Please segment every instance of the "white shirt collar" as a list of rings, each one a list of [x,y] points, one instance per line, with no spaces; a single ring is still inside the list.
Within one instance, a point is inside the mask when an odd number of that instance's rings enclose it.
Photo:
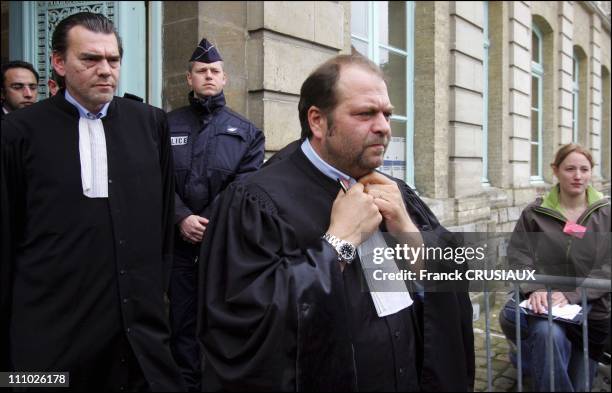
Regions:
[[[108,109],[110,102],[106,103],[102,108],[97,114],[92,114],[84,107],[79,103],[78,103],[76,99],[70,95],[67,89],[65,91],[65,99],[74,106],[76,107],[79,112],[80,117],[83,117],[92,120],[104,118],[107,114]]]
[[[305,155],[314,166],[325,175],[335,181],[339,179],[344,180],[348,180],[351,186],[357,182],[356,179],[353,178],[334,167],[329,164],[320,157],[313,148],[308,139],[307,139],[302,143],[301,148]]]

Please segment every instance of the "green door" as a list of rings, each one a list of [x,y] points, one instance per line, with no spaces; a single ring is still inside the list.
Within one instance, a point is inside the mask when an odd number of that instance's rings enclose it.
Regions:
[[[78,12],[87,11],[103,14],[113,21],[122,39],[124,52],[118,90],[116,94],[122,96],[126,91],[147,99],[147,61],[146,9],[144,1],[27,1],[23,2],[11,1],[9,7],[10,37],[10,46],[9,51],[11,60],[24,60],[32,63],[40,75],[39,96],[44,97],[48,96],[47,87],[47,81],[50,69],[51,39],[54,29],[61,20],[70,15]]]

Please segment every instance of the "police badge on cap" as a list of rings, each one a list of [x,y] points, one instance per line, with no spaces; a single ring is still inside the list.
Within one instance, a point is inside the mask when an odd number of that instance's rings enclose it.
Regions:
[[[206,38],[203,38],[193,53],[191,57],[190,61],[194,61],[206,63],[213,63],[218,61],[222,61],[221,57],[215,46],[209,42]]]

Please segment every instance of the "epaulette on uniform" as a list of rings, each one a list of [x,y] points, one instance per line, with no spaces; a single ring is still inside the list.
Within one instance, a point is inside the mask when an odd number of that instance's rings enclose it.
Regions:
[[[140,97],[130,93],[125,92],[127,93],[124,93],[123,98],[125,98],[141,102],[144,102],[144,99]]]

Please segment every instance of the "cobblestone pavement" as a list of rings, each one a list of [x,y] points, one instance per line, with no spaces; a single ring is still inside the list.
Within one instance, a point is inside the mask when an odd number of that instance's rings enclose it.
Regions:
[[[490,337],[492,366],[491,392],[517,392],[517,371],[510,361],[509,356],[509,345],[499,325],[498,318],[506,297],[505,293],[492,293],[490,299],[490,325],[491,333]],[[487,370],[485,336],[485,320],[484,303],[482,294],[472,294],[473,303],[480,304],[480,311],[478,320],[474,321],[475,350],[476,358],[475,392],[487,392]],[[597,377],[593,385],[592,392],[610,392],[610,367],[600,364]],[[523,377],[523,391],[527,391],[530,381]]]

